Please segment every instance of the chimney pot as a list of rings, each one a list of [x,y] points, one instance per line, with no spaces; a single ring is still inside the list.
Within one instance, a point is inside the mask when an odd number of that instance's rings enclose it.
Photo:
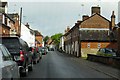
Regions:
[[[98,6],[94,6],[96,7],[92,7],[91,10],[92,14],[91,12],[92,15],[96,13],[99,14],[100,14],[100,7]]]
[[[89,18],[89,16],[88,15],[84,15],[82,16],[83,20],[83,21]]]
[[[27,22],[25,26],[28,28],[29,28],[29,24]]]

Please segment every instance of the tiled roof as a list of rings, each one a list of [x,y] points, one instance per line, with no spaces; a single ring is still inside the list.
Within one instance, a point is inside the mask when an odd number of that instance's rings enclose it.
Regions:
[[[97,13],[94,14],[88,18],[83,21],[81,22],[83,22],[95,16],[96,15],[97,15],[109,22],[110,22],[108,19]]]
[[[88,40],[97,41],[109,41],[110,40],[109,35],[109,34],[108,30],[81,30],[80,33],[80,40],[84,41]]]
[[[43,36],[39,31],[35,30],[34,29],[35,35],[36,36]]]

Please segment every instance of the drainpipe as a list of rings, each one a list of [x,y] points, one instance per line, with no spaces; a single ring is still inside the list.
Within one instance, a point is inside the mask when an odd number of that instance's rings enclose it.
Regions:
[[[72,54],[73,50],[72,49],[72,30],[71,33],[71,50],[70,54]]]
[[[79,57],[81,57],[81,46],[80,35],[80,29],[78,25],[78,40],[79,48],[78,46],[79,50]]]

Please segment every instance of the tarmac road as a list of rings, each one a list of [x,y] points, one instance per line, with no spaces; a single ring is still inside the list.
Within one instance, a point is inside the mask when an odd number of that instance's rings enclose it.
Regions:
[[[34,69],[31,73],[30,71],[27,77],[24,77],[29,79],[32,78],[104,78],[108,79],[106,78],[111,78],[111,77],[105,74],[103,74],[103,73],[93,69],[87,66],[82,63],[78,63],[77,61],[71,59],[72,57],[73,59],[73,57],[65,55],[62,53],[55,51],[50,51],[47,55],[43,55],[43,56],[39,63],[34,65]]]

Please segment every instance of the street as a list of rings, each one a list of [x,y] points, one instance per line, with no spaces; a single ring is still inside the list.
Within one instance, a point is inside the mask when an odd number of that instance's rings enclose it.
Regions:
[[[71,59],[76,57],[74,57],[68,56],[56,51],[50,51],[47,55],[43,55],[42,59],[41,60],[38,64],[34,65],[34,69],[33,72],[29,72],[28,76],[24,78],[111,78],[110,76],[106,75],[101,72],[95,70],[87,66],[82,63],[78,62],[74,60]]]
[[[85,79],[97,80],[99,79],[116,80],[120,80],[120,0],[115,0],[111,1],[107,0],[78,0],[75,1],[71,0],[56,0],[58,1],[52,0],[13,0],[0,0],[0,40],[0,80],[8,79],[12,80],[17,79],[21,80],[28,79],[58,79],[65,78],[72,80],[77,78],[78,80]]]

